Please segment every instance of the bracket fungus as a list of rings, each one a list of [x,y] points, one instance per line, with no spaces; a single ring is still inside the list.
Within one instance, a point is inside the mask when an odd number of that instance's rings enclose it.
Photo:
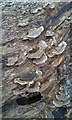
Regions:
[[[32,38],[32,39],[36,38],[44,31],[44,27],[42,26],[38,27],[40,28],[35,28],[30,30],[27,36],[27,38]]]
[[[30,88],[27,89],[27,92],[31,93],[35,92],[39,92],[40,86],[40,82],[36,82],[34,86]]]
[[[18,78],[16,78],[15,80],[14,78],[14,83],[16,83],[23,86],[25,85],[29,85],[30,88],[30,85],[34,84],[34,81],[23,81]]]
[[[20,55],[16,64],[14,65],[21,65],[23,62],[24,64],[27,57],[27,52],[25,51],[24,53]]]
[[[27,56],[27,57],[32,59],[33,58],[39,58],[43,55],[44,51],[43,47],[39,47],[39,48],[36,52],[32,53],[28,53]]]
[[[44,48],[42,49],[46,49],[48,46],[46,42],[42,40],[41,41],[40,40],[38,44],[39,48],[41,46]]]
[[[57,47],[50,52],[51,53],[47,55],[50,57],[54,57],[53,56],[62,54],[64,52],[67,45],[68,44],[64,41],[62,41]]]
[[[38,64],[42,64],[46,62],[47,61],[47,57],[45,53],[41,56],[41,58],[33,60],[34,63],[38,65]]]
[[[69,104],[70,102],[70,100],[60,101],[55,100],[54,102],[53,100],[53,104],[57,107],[61,107]]]
[[[15,64],[18,60],[18,57],[9,57],[8,59],[8,63],[5,65],[10,66],[11,66]]]
[[[64,41],[62,41],[58,46],[56,49],[57,50],[56,55],[62,54],[64,52],[67,45],[68,44]]]
[[[41,58],[44,53],[44,51],[48,46],[45,41],[41,40],[42,41],[39,41],[38,45],[34,48],[28,53],[27,57],[32,59],[33,58],[37,58],[35,59]]]

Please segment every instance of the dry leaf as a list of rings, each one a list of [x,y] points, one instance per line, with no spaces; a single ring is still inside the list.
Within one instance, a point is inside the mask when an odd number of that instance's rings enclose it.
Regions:
[[[49,82],[44,83],[42,84],[40,89],[39,92],[42,92],[46,90],[49,86]]]
[[[64,55],[62,55],[58,56],[52,63],[52,66],[55,67],[56,67],[63,61],[64,57]]]

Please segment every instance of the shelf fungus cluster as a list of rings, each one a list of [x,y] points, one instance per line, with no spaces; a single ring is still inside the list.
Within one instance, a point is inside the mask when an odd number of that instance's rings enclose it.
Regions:
[[[60,89],[58,93],[56,95],[54,101],[53,99],[53,104],[57,107],[61,107],[66,106],[70,104],[70,96],[65,90],[63,86],[59,87],[63,89]]]
[[[72,33],[70,30],[70,25],[72,22],[72,2],[54,2],[50,0],[20,0],[22,2],[18,2],[19,0],[5,0],[4,4],[0,4],[2,5],[2,46],[0,49],[3,48],[1,52],[2,58],[0,58],[0,67],[2,63],[2,67],[3,74],[2,83],[2,110],[3,118],[51,118],[52,120],[60,118],[64,118],[70,116],[70,114],[72,118],[72,103],[71,105],[72,99],[72,63],[71,59],[72,55],[71,54],[72,50],[71,43],[72,43],[71,39]],[[16,1],[14,2],[7,2],[9,1]]]
[[[16,78],[14,79],[14,83],[18,85],[18,87],[21,86],[23,88],[19,90],[14,90],[13,93],[14,91],[14,95],[19,95],[20,93],[23,97],[24,94],[26,97],[26,93],[30,94],[28,93],[34,93],[39,92],[39,91],[41,84],[39,81],[35,81],[37,76],[37,79],[42,79],[42,71],[38,70],[35,71],[36,75],[33,80],[24,80],[26,79],[22,80],[20,78]]]
[[[64,58],[64,57],[63,55],[59,55],[63,53],[65,49],[67,44],[65,44],[67,43],[63,41],[58,44],[58,46],[56,46],[55,51],[49,51],[53,53],[51,53],[51,56],[50,53],[48,53],[48,56],[46,55],[45,51],[48,46],[46,42],[42,40],[38,42],[37,46],[36,46],[31,50],[27,53],[26,51],[25,53],[26,57],[24,56],[22,54],[22,58],[24,57],[24,61],[27,59],[25,58],[31,59],[33,62],[34,63],[37,65],[42,64],[46,62],[49,56],[50,57],[54,57],[55,55],[59,56],[52,62],[52,65],[51,65],[54,70],[54,67],[56,67],[61,63]],[[24,89],[20,92],[16,92],[16,95],[20,93],[24,94],[24,90],[26,93],[32,93],[45,91],[49,85],[50,84],[54,81],[53,80],[48,82],[47,84],[46,82],[46,86],[44,83],[44,85],[42,84],[43,80],[42,75],[42,71],[38,70],[38,67],[36,70],[36,76],[33,80],[29,80],[29,81],[24,79],[24,80],[19,79],[21,78],[16,78],[14,81],[14,83],[22,86],[23,88]],[[60,107],[64,105],[66,105],[70,102],[69,101],[67,98],[65,101],[66,95],[65,98],[64,97],[63,99],[61,95],[56,95],[56,98],[53,102],[53,103],[56,107]],[[60,98],[60,103],[56,100],[59,100]],[[17,62],[16,64],[21,64]],[[64,102],[61,100],[65,100]],[[19,59],[20,61],[20,56]],[[14,92],[15,94],[15,91]]]
[[[64,52],[67,45],[65,41],[62,41],[62,42],[58,44],[59,45],[49,50],[47,54],[48,54],[48,56],[47,58],[47,56],[45,52],[46,48],[48,48],[48,44],[44,41],[43,40],[39,41],[39,43],[37,44],[38,45],[33,48],[31,48],[31,50],[27,52],[28,51],[23,51],[25,52],[21,53],[21,55],[13,57],[9,57],[6,65],[8,66],[17,65],[22,65],[20,64],[25,63],[26,59],[28,58],[33,60],[33,63],[38,64],[36,65],[41,64],[42,64],[46,62],[48,58],[48,57],[50,58],[54,57],[55,55],[59,55],[63,53]]]
[[[47,57],[45,53],[45,50],[48,46],[45,41],[41,40],[40,42],[39,40],[38,46],[37,44],[36,48],[34,48],[29,52],[27,56],[29,57],[27,58],[34,59],[33,62],[37,64],[41,64],[46,62],[44,61],[47,61]]]

